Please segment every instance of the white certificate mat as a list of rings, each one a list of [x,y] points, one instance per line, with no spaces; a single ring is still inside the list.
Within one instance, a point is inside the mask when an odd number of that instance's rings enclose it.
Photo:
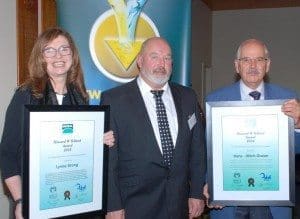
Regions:
[[[103,196],[106,182],[105,148],[103,144],[103,134],[106,128],[106,113],[109,108],[97,106],[26,106],[24,128],[26,147],[24,167],[24,181],[23,188],[25,200],[24,201],[24,215],[31,219],[35,219],[52,218],[103,210],[105,197]]]
[[[206,103],[207,117],[208,178],[211,201],[216,204],[227,205],[267,205],[290,206],[294,204],[294,135],[293,120],[281,112],[281,106],[284,100],[240,101],[210,102]]]

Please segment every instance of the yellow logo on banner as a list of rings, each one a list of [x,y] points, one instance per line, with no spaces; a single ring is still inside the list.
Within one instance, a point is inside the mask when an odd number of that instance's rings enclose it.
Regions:
[[[126,70],[128,69],[135,59],[141,47],[142,43],[142,41],[133,42],[128,45],[121,44],[118,40],[107,40],[107,42],[110,47],[114,53],[117,58],[118,58],[120,62]]]
[[[122,82],[127,82],[133,79],[138,74],[138,70],[135,61],[142,44],[147,38],[154,36],[159,36],[158,30],[152,21],[148,16],[141,12],[142,8],[146,1],[147,0],[128,0],[126,4],[123,0],[108,0],[108,3],[111,5],[112,9],[107,11],[98,17],[91,29],[89,47],[90,45],[90,52],[93,60],[98,69],[109,78],[115,81]]]

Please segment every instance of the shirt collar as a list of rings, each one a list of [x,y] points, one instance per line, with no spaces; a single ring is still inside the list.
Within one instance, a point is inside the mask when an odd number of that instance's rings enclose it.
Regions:
[[[241,80],[240,81],[240,85],[241,91],[247,94],[248,94],[253,91],[254,91],[254,90],[250,88]],[[263,80],[255,90],[260,92],[262,95],[264,92],[264,83]]]
[[[242,100],[250,100],[251,98],[249,97],[249,93],[253,91],[254,91],[254,90],[250,88],[241,80],[240,81],[240,88],[241,96]],[[261,95],[260,99],[263,100],[264,98],[264,83],[263,80],[255,90],[261,93]]]

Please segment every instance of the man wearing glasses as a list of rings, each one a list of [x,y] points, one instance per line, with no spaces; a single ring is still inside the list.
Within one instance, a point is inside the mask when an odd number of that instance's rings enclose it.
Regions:
[[[273,84],[264,82],[264,79],[269,71],[271,62],[268,50],[264,43],[256,39],[249,39],[243,42],[242,42],[238,49],[234,63],[236,72],[240,78],[240,80],[233,84],[224,88],[219,89],[211,93],[207,96],[206,101],[249,101],[260,100],[283,99],[289,99],[289,101],[285,102],[282,107],[282,111],[287,115],[293,118],[295,123],[295,128],[300,128],[300,104],[297,99],[297,94],[292,91]],[[238,206],[236,207],[225,207],[219,210],[215,209],[210,212],[211,219],[273,219],[292,219],[292,208],[288,207],[274,207],[262,206],[256,207]],[[295,136],[299,141],[300,134],[296,132]],[[205,191],[206,195],[208,196],[207,191]]]

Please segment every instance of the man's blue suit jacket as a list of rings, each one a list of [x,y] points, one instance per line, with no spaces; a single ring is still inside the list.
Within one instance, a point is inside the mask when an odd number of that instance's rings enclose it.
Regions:
[[[207,102],[212,101],[241,101],[240,86],[240,82],[237,82],[231,85],[217,90],[207,95],[206,100]],[[268,83],[264,83],[264,94],[265,100],[280,99],[290,99],[297,98],[297,94],[291,90],[272,84]],[[221,210],[212,210],[210,214],[211,219],[234,219],[235,211],[235,207],[226,207]],[[289,207],[270,207],[274,219],[292,219],[292,209]],[[295,148],[300,147],[297,143],[300,144],[300,134],[295,132],[295,137],[296,141]]]

